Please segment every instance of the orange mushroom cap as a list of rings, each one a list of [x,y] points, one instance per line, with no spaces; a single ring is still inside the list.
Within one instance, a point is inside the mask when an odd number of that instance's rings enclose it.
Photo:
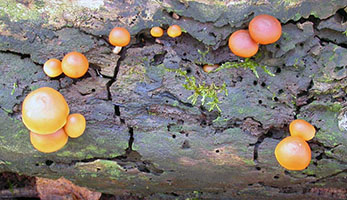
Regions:
[[[207,64],[203,66],[203,71],[207,73],[208,73],[218,68],[220,66],[218,64],[210,65]]]
[[[305,140],[300,137],[294,136],[290,136],[285,138],[276,146],[275,153],[275,155],[277,160],[281,166],[289,170],[302,170],[306,168],[309,164],[311,159],[311,150],[309,146]]]
[[[314,127],[311,124],[304,120],[300,119],[295,119],[297,120],[292,121],[289,126],[290,134],[293,136],[298,136],[302,138],[307,141],[312,139],[315,135],[316,131]]]
[[[269,15],[263,14],[264,15],[259,15],[252,19],[249,25],[249,31],[251,36],[253,40],[259,43],[264,45],[273,43],[277,41],[281,37],[282,31],[281,23],[274,17]]]
[[[72,138],[76,138],[80,136],[84,133],[86,126],[86,121],[83,115],[78,113],[73,113],[75,114],[70,114],[67,119],[67,123],[65,124],[64,129],[67,135]]]
[[[246,30],[238,30],[231,35],[229,39],[229,43],[228,44],[230,49],[235,55],[246,58],[250,57],[256,54],[258,50],[258,45],[250,36],[248,31]]]
[[[43,87],[29,93],[25,99],[22,105],[22,120],[25,125],[29,130],[38,134],[49,134],[53,133],[62,128],[65,124],[69,113],[69,109],[68,105],[63,96],[57,91],[51,88],[47,87]]]
[[[65,132],[64,129],[60,129],[54,133],[46,135],[43,135],[32,132],[30,132],[30,139],[31,143],[34,147],[36,149],[41,152],[48,153],[54,152],[59,150],[64,147],[68,140],[68,137]]]
[[[159,27],[153,27],[152,29],[151,27],[150,34],[154,37],[161,37],[164,33],[163,29]]]
[[[129,44],[131,39],[130,34],[127,29],[126,29],[122,27],[116,27],[112,29],[109,35],[109,42],[114,46],[118,46],[123,47]]]
[[[64,57],[62,61],[62,70],[64,73],[66,75],[71,78],[79,78],[81,77],[88,71],[89,65],[87,58],[82,54],[78,52],[71,52],[64,56]]]
[[[51,77],[53,78],[58,76],[62,74],[62,72],[61,61],[57,59],[53,58],[45,62],[43,69],[47,76]]]
[[[172,25],[168,28],[167,33],[168,35],[173,38],[180,36],[182,33],[181,27],[177,25]]]

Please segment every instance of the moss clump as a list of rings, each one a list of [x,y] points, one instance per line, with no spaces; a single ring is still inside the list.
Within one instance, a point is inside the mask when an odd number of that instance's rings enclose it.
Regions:
[[[251,58],[247,58],[242,62],[227,62],[221,65],[220,67],[213,71],[211,72],[217,72],[224,69],[234,68],[238,68],[251,69],[253,73],[254,73],[257,78],[259,78],[258,72],[257,71],[257,67],[259,67],[263,69],[265,73],[266,73],[271,76],[275,76],[267,67],[263,65],[259,65],[258,63],[253,60],[249,59]]]
[[[185,84],[182,86],[186,89],[194,92],[193,95],[189,96],[187,100],[190,100],[193,105],[197,105],[196,104],[200,96],[201,98],[201,105],[205,105],[206,103],[209,107],[208,111],[209,110],[210,112],[216,109],[220,112],[222,111],[218,105],[220,101],[218,97],[219,94],[224,92],[225,96],[228,96],[228,93],[225,82],[220,86],[216,86],[213,82],[211,85],[207,85],[204,81],[202,84],[198,83],[196,83],[196,78],[193,76],[188,76],[186,71],[182,71],[181,69],[168,69],[166,68],[167,71],[174,72],[184,77],[185,77]]]

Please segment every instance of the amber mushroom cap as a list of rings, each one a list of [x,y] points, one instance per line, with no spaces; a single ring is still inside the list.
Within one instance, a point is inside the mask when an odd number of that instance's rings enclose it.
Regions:
[[[231,35],[229,39],[229,43],[228,44],[230,49],[235,55],[246,58],[250,57],[256,54],[258,50],[259,46],[258,45],[250,36],[248,31],[246,30],[238,30]]]
[[[63,128],[55,132],[47,135],[43,135],[32,132],[30,132],[30,139],[31,143],[34,147],[36,149],[41,152],[47,153],[51,153],[59,150],[64,147],[68,140],[68,137],[65,132]]]
[[[109,35],[109,41],[113,46],[117,46],[122,47],[127,46],[130,42],[131,37],[130,34],[127,29],[126,29],[122,27],[116,27],[112,29]]]
[[[43,69],[46,75],[52,78],[57,77],[63,73],[61,63],[61,61],[57,59],[53,58],[45,62]]]
[[[203,66],[203,70],[204,72],[209,73],[218,68],[220,66],[218,64],[210,65],[207,64]]]
[[[22,106],[22,120],[25,125],[29,130],[38,134],[50,134],[55,132],[60,129],[65,125],[67,118],[69,114],[69,109],[68,105],[63,96],[57,91],[51,88],[47,87],[43,87],[31,92],[27,96],[24,100]]]
[[[72,138],[76,138],[81,136],[84,132],[86,127],[86,121],[83,115],[78,113],[73,113],[75,114],[70,114],[67,119],[67,123],[65,124],[64,129],[67,135]]]
[[[163,36],[164,32],[162,28],[160,27],[152,27],[150,31],[150,34],[154,37],[159,37]]]
[[[181,27],[177,25],[172,25],[168,28],[167,33],[168,35],[173,38],[180,36],[182,33]]]
[[[307,141],[311,140],[315,135],[316,131],[313,125],[302,119],[296,119],[291,122],[289,126],[290,134],[293,136],[298,136],[302,138]]]
[[[79,78],[81,77],[88,71],[89,65],[88,59],[81,53],[77,52],[71,52],[64,56],[64,57],[62,61],[62,69],[65,75],[66,75],[71,78]]]
[[[296,136],[290,136],[285,138],[279,143],[278,144],[275,149],[275,156],[280,165],[285,168],[289,170],[302,170],[306,168],[309,164],[311,160],[311,150],[309,146],[305,140],[300,137]]]
[[[263,14],[264,15],[259,15],[252,19],[249,25],[249,31],[251,36],[253,40],[260,44],[264,44],[264,45],[273,43],[280,39],[282,33],[282,29],[281,24],[275,17],[269,15]]]

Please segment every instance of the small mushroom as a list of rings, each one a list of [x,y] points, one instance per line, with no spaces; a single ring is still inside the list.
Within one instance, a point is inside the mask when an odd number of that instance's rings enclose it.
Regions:
[[[290,136],[285,138],[276,146],[275,151],[275,156],[280,165],[285,168],[289,170],[302,170],[306,168],[309,164],[311,160],[311,150],[309,146],[305,140],[300,137],[296,136]]]
[[[180,36],[182,33],[181,27],[177,25],[172,25],[168,28],[167,33],[168,35],[173,38]]]
[[[298,136],[302,138],[307,141],[311,140],[315,135],[316,131],[314,127],[311,124],[304,120],[300,119],[295,119],[297,120],[292,121],[289,126],[289,129],[291,136]]]
[[[45,62],[43,69],[46,75],[52,78],[57,77],[62,74],[63,71],[62,70],[61,61],[57,59],[53,58]]]
[[[274,17],[269,15],[263,14],[264,15],[259,15],[252,19],[249,25],[249,33],[253,40],[260,44],[264,44],[264,45],[273,43],[277,41],[281,36],[282,32],[281,23]]]
[[[65,125],[67,118],[69,114],[69,109],[68,105],[63,96],[57,91],[51,88],[47,87],[43,87],[29,93],[24,100],[22,106],[22,118],[23,122],[28,129],[33,132],[39,134],[50,134],[55,132],[60,129]]]
[[[204,72],[209,73],[214,70],[218,68],[220,66],[218,64],[210,65],[207,64],[203,66],[203,70]]]
[[[152,29],[151,27],[150,34],[154,37],[161,37],[162,36],[164,32],[162,28],[158,27],[153,27]]]
[[[75,114],[70,114],[67,119],[67,121],[64,127],[64,129],[67,135],[72,138],[76,138],[80,136],[84,133],[86,126],[86,121],[83,115],[78,113],[73,113]]]
[[[248,31],[246,30],[238,30],[231,35],[229,39],[229,43],[228,44],[230,49],[235,55],[246,58],[250,57],[256,54],[258,50],[259,46],[258,45],[250,36]]]
[[[68,137],[63,128],[61,129],[60,129],[54,133],[46,135],[43,135],[32,132],[30,132],[30,139],[31,143],[34,147],[36,149],[41,152],[47,153],[51,153],[59,150],[65,146],[65,145],[68,141]]]
[[[82,54],[78,52],[71,52],[64,56],[64,57],[62,61],[62,70],[65,75],[71,78],[79,78],[83,76],[88,70],[89,66],[89,63],[86,57]]]
[[[130,38],[131,40],[130,34],[127,29],[126,29],[122,27],[116,27],[112,29],[109,35],[109,42],[115,47],[113,51],[113,53],[117,54],[121,51],[122,47],[127,46],[130,42]]]

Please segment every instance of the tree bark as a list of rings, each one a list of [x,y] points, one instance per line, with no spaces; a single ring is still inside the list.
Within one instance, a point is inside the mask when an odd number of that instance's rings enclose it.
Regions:
[[[279,199],[309,198],[346,199],[347,145],[347,118],[346,97],[347,85],[346,4],[345,0],[327,1],[302,0],[292,1],[208,1],[204,0],[124,1],[64,1],[54,4],[49,1],[15,0],[0,1],[0,171],[9,171],[32,176],[51,178],[64,177],[79,185],[108,194],[132,194],[155,198],[179,199],[192,198]],[[70,140],[63,149],[51,154],[43,154],[33,148],[29,140],[29,132],[21,122],[21,103],[29,92],[43,86],[55,88],[64,95],[70,107],[71,113],[80,112],[87,118],[87,129],[82,137]],[[281,39],[274,44],[261,46],[257,55],[249,61],[241,59],[230,53],[227,43],[230,34],[239,29],[246,29],[252,17],[263,13],[273,15],[281,21],[283,32]],[[288,125],[294,118],[302,118],[313,124],[317,130],[316,136],[309,144],[312,150],[312,161],[307,169],[300,171],[287,171],[278,164],[274,156],[274,150],[279,141],[289,135]],[[46,77],[41,67],[48,58],[61,58],[70,51],[78,51],[85,54],[91,64],[87,74],[79,79],[71,79],[63,75],[53,79]],[[132,35],[131,43],[121,51],[119,55],[114,55],[108,40],[108,32],[115,26],[126,27]],[[216,90],[219,104],[210,112],[212,98],[207,98],[205,104],[200,94],[195,105],[189,97],[195,93],[189,88],[189,81],[206,86],[227,87],[222,91]],[[180,37],[172,38],[164,35],[158,44],[149,34],[150,27],[157,26],[166,28],[172,24],[179,24],[185,31]],[[202,69],[203,64],[224,64],[228,62],[238,63],[239,68],[222,69],[217,72],[207,74]],[[251,69],[241,67],[245,61],[256,67],[259,79]],[[266,66],[276,76],[271,76],[259,66]]]

